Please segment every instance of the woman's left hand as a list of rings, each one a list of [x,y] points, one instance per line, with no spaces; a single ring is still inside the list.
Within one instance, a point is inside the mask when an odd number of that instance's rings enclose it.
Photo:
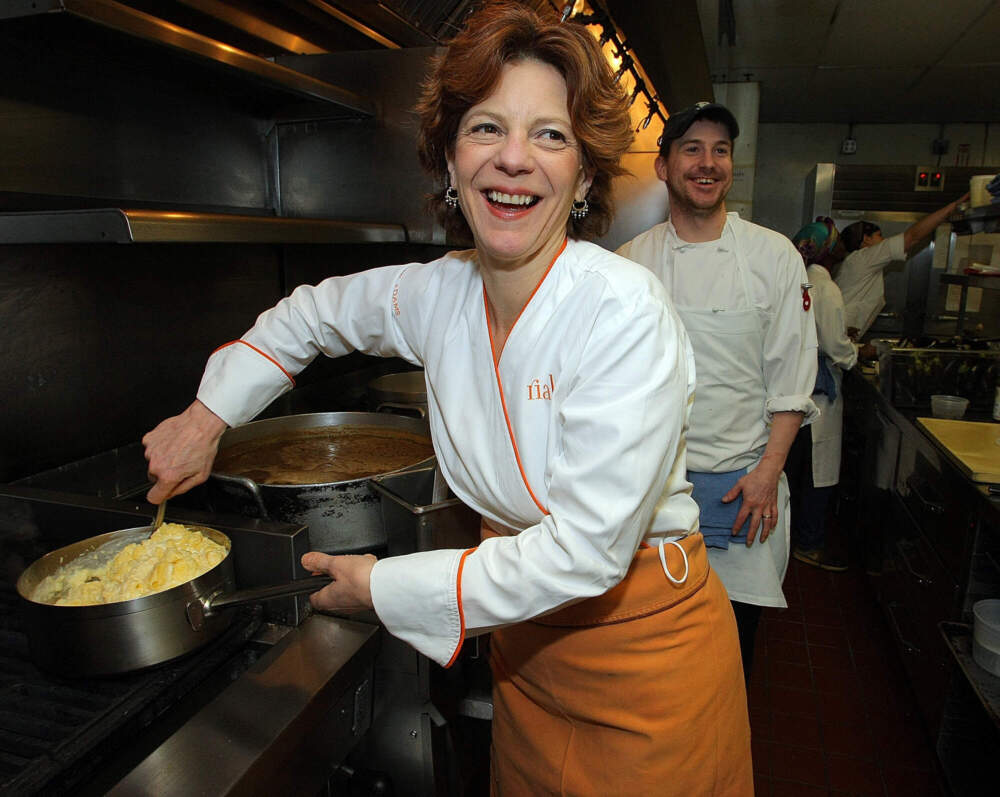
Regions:
[[[755,540],[759,527],[759,542],[764,543],[777,524],[778,520],[777,498],[778,494],[778,483],[781,471],[774,475],[762,462],[758,467],[743,476],[723,498],[723,502],[728,503],[736,499],[742,492],[742,504],[732,531],[734,537],[749,517],[750,521],[746,545],[751,546]]]
[[[318,552],[310,552],[302,556],[301,565],[315,575],[327,574],[333,579],[332,583],[310,596],[310,601],[314,608],[325,611],[358,611],[373,608],[370,586],[370,577],[372,569],[377,560],[374,555],[330,555]]]

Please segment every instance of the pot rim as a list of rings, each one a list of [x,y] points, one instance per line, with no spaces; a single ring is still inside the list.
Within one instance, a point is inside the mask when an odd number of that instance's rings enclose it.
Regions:
[[[219,452],[224,448],[227,435],[241,437],[235,442],[244,442],[245,430],[253,431],[270,427],[289,427],[288,431],[330,426],[386,426],[416,433],[425,433],[428,439],[432,441],[428,420],[386,413],[358,412],[327,412],[323,413],[307,413],[281,416],[253,421],[233,427],[225,432],[219,442]],[[367,476],[336,481],[301,483],[260,483],[248,477],[218,471],[213,468],[209,477],[224,481],[248,482],[260,488],[283,490],[301,490],[311,488],[326,488],[339,485],[353,485],[379,477],[402,473],[425,466],[435,461],[435,453],[428,457],[395,470],[383,471]],[[252,434],[245,439],[255,439]]]
[[[31,563],[19,576],[16,587],[21,598],[38,610],[61,614],[65,617],[80,619],[110,617],[147,611],[180,600],[185,602],[208,595],[225,585],[232,568],[232,545],[229,536],[217,529],[184,523],[185,528],[199,532],[227,548],[226,556],[211,569],[181,584],[141,597],[101,604],[61,605],[36,601],[28,595],[41,579],[59,567],[66,566],[83,556],[97,551],[106,546],[122,542],[121,549],[132,542],[148,538],[152,532],[151,525],[113,531],[87,538],[49,552]],[[62,560],[50,572],[45,572],[49,564],[58,557],[73,554]]]

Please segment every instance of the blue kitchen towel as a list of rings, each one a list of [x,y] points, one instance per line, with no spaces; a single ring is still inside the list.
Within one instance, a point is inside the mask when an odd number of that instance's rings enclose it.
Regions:
[[[721,499],[747,471],[742,469],[718,473],[687,471],[687,478],[693,485],[692,496],[700,508],[700,529],[707,547],[728,548],[731,541],[741,541],[745,543],[750,519],[745,522],[738,535],[732,536],[732,529],[742,503],[742,495],[730,503],[723,503]]]
[[[814,387],[813,394],[820,393],[827,395],[831,404],[835,401],[837,394],[837,385],[832,371],[833,365],[829,357],[821,353],[818,353],[818,361],[816,382]]]

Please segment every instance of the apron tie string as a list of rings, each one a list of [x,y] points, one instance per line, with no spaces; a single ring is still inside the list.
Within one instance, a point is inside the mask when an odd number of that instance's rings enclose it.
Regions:
[[[675,540],[664,541],[661,537],[659,541],[659,556],[663,570],[668,579],[674,584],[680,586],[686,582],[689,572],[689,564],[686,552],[682,546]],[[684,561],[684,572],[680,579],[675,578],[671,573],[667,564],[664,549],[664,544],[670,544],[676,547],[680,552]]]

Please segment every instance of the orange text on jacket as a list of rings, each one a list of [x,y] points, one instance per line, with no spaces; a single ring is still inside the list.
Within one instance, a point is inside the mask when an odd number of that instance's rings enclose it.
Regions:
[[[534,379],[528,386],[528,400],[551,400],[554,392],[554,381],[553,376],[549,374],[547,383],[543,383],[539,378]]]

